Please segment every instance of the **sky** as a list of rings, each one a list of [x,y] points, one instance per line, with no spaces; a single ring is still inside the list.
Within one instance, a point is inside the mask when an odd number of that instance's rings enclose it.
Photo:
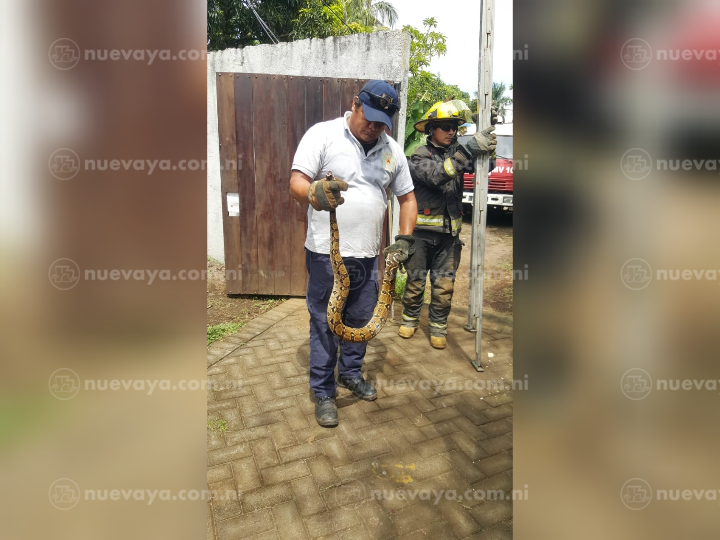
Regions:
[[[428,71],[439,74],[445,83],[456,85],[473,96],[478,87],[478,70],[480,15],[480,0],[390,0],[398,12],[399,21],[393,29],[400,30],[406,23],[422,30],[422,21],[426,18],[434,16],[438,23],[437,31],[445,35],[447,39],[447,54],[432,61]],[[513,22],[513,0],[495,0],[495,35],[493,61],[493,82],[505,82],[507,87],[513,82],[513,44],[512,40]],[[512,92],[506,94],[511,96]]]

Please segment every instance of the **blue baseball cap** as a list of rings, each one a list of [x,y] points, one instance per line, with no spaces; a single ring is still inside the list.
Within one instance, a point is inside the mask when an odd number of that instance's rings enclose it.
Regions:
[[[381,80],[371,80],[363,87],[358,96],[363,104],[363,113],[366,119],[371,122],[381,122],[388,126],[392,130],[392,117],[396,114],[400,107],[400,102],[396,90],[388,82]]]

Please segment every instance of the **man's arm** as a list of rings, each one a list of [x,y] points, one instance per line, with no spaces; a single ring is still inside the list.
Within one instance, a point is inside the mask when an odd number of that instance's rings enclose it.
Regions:
[[[290,193],[292,197],[298,201],[305,207],[309,204],[308,197],[308,191],[311,184],[312,180],[309,176],[297,170],[292,170],[290,180]]]
[[[398,197],[400,206],[399,227],[399,235],[413,235],[418,213],[416,198],[413,191]]]

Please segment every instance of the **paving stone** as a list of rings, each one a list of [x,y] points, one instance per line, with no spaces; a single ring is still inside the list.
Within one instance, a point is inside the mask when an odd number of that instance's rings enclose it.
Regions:
[[[369,420],[375,425],[387,422],[393,420],[401,418],[405,415],[397,408],[393,408],[391,409],[386,409],[370,413],[366,415]]]
[[[318,486],[326,486],[335,484],[340,482],[340,480],[327,457],[322,455],[306,460],[308,466],[315,481]]]
[[[463,415],[453,419],[452,422],[457,426],[473,440],[476,441],[483,439],[488,438],[488,434],[482,429],[473,423],[470,419]]]
[[[239,408],[243,416],[247,417],[256,415],[260,413],[260,411],[253,395],[238,397],[237,402]]]
[[[361,525],[361,522],[355,509],[339,508],[338,509],[311,516],[305,520],[311,538],[316,538],[333,533]]]
[[[492,476],[496,474],[512,468],[512,458],[508,452],[505,452],[489,457],[476,462],[477,467],[487,476]]]
[[[259,488],[243,494],[242,504],[244,513],[254,512],[261,509],[270,507],[292,500],[294,496],[290,487],[289,483],[281,483]]]
[[[511,438],[506,434],[497,437],[484,439],[478,442],[478,444],[489,456],[512,448],[513,442]]]
[[[482,431],[486,433],[488,436],[493,437],[512,432],[513,428],[513,423],[508,419],[506,418],[501,420],[492,422],[482,425]]]
[[[470,483],[476,482],[485,476],[482,472],[467,455],[466,453],[460,450],[454,450],[447,453],[446,456],[457,471]]]
[[[269,468],[265,468],[261,470],[261,474],[263,481],[266,485],[289,481],[295,478],[311,474],[305,462],[300,460],[292,463],[284,464]]]
[[[237,402],[233,399],[228,399],[220,401],[216,401],[211,404],[208,404],[207,409],[208,414],[218,411],[226,409],[233,409],[237,407]]]
[[[318,487],[314,481],[312,476],[305,476],[292,480],[291,485],[295,500],[301,515],[306,516],[326,511],[326,507],[324,502],[318,491]]]
[[[268,430],[274,442],[277,449],[283,448],[284,447],[296,445],[298,442],[293,433],[285,422],[280,422],[268,425]]]
[[[238,431],[225,433],[225,439],[228,445],[235,445],[244,442],[248,442],[263,438],[267,438],[270,436],[266,425],[252,428],[248,428]]]
[[[391,452],[392,449],[384,439],[375,439],[370,441],[366,441],[360,444],[347,447],[347,451],[353,460],[353,461],[357,461],[377,456]]]
[[[481,459],[488,455],[479,444],[474,441],[463,431],[458,431],[451,434],[450,437],[463,452],[473,461]]]
[[[308,538],[303,522],[295,502],[291,501],[275,506],[272,510],[272,512],[279,536],[284,540],[302,540]]]
[[[248,444],[243,443],[233,446],[215,449],[208,452],[208,465],[216,465],[252,455],[252,450]]]
[[[483,527],[488,528],[508,520],[512,518],[512,501],[495,501],[489,500],[471,509],[472,515]]]
[[[212,507],[215,517],[219,520],[226,519],[241,513],[241,509],[240,502],[236,496],[234,483],[231,478],[220,482],[209,484],[208,488],[213,495]]]
[[[243,430],[245,427],[239,409],[235,408],[233,409],[227,409],[219,411],[219,415],[221,419],[225,420],[226,424],[226,429],[229,431],[236,431]]]
[[[430,425],[419,428],[420,430],[427,439],[432,439],[443,436],[449,435],[460,430],[460,429],[453,421],[445,421],[437,424]]]
[[[434,522],[441,520],[442,516],[436,506],[426,501],[422,501],[402,509],[395,515],[391,516],[398,534],[400,536],[407,534],[430,525]]]
[[[297,445],[279,449],[278,452],[283,463],[286,463],[317,456],[322,454],[322,449],[318,444],[310,443],[303,443]]]
[[[504,472],[489,477],[474,483],[472,487],[483,495],[482,499],[497,500],[502,496],[501,491],[504,494],[512,494],[513,486],[512,478]]]
[[[491,421],[499,420],[511,416],[513,412],[511,407],[507,404],[496,407],[492,407],[484,410],[482,414]]]
[[[359,429],[356,431],[362,439],[366,441],[378,438],[383,438],[396,436],[398,433],[397,427],[391,422],[387,422],[382,424],[369,426]]]
[[[278,410],[292,409],[296,409],[296,403],[294,397],[286,397],[282,398],[276,398],[270,401],[263,402],[259,402],[258,405],[259,409],[263,412],[268,412]]]
[[[235,540],[264,532],[274,527],[273,519],[269,510],[264,510],[228,519],[217,523],[217,540]]]
[[[513,540],[513,535],[512,524],[504,523],[495,527],[487,529],[476,535],[472,536],[472,540]]]
[[[210,484],[218,482],[225,479],[232,478],[233,473],[231,467],[229,463],[225,463],[207,469],[207,483]]]
[[[284,417],[280,411],[270,411],[272,412],[262,413],[252,416],[245,416],[244,420],[246,427],[254,427],[271,424],[284,421]]]
[[[237,490],[243,494],[259,487],[262,485],[261,478],[253,457],[249,457],[234,461],[231,464]]]
[[[207,449],[216,449],[223,448],[228,445],[222,433],[218,430],[207,430]]]
[[[276,466],[280,464],[272,439],[268,438],[263,439],[259,439],[251,443],[253,453],[256,463],[260,470],[270,467]]]
[[[416,445],[411,442],[401,433],[398,433],[393,436],[386,439],[391,448],[393,453],[400,459],[405,462],[409,462],[418,460],[422,457]]]
[[[412,477],[418,480],[423,480],[436,475],[439,475],[450,470],[452,466],[447,458],[442,455],[438,455],[420,460],[416,464],[416,469]]]
[[[456,444],[454,443],[452,439],[446,436],[442,436],[437,438],[419,443],[416,444],[415,447],[423,458],[429,457],[434,455],[451,451],[457,448]]]
[[[289,427],[293,431],[309,427],[308,423],[305,416],[300,409],[295,406],[292,407],[283,411],[284,415]]]
[[[370,538],[378,540],[388,540],[396,537],[394,525],[391,519],[377,501],[369,500],[364,503],[360,506],[358,511],[360,518],[365,526]]]
[[[324,439],[319,442],[326,456],[327,456],[333,467],[337,467],[343,465],[347,465],[353,461],[342,442],[338,438],[334,437],[328,439]]]
[[[438,501],[437,507],[444,519],[450,526],[455,534],[460,538],[464,538],[478,532],[482,529],[481,525],[474,519],[469,510],[456,500],[454,501],[443,499]]]
[[[447,524],[443,522],[437,522],[427,527],[408,536],[403,537],[403,540],[455,540],[458,538]]]
[[[454,406],[437,409],[432,411],[425,412],[425,414],[434,424],[438,424],[444,421],[449,420],[460,415],[460,413]]]

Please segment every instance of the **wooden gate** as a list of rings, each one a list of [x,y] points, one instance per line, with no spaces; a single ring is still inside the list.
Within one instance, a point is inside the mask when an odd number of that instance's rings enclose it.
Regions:
[[[251,294],[305,296],[307,282],[304,249],[308,212],[289,196],[289,182],[292,160],[302,136],[314,124],[339,117],[351,108],[352,99],[368,80],[317,78],[260,74],[223,73],[217,73],[218,126],[220,146],[221,184],[227,294]],[[382,243],[385,247],[387,239],[387,214]],[[392,133],[397,134],[397,114]]]

